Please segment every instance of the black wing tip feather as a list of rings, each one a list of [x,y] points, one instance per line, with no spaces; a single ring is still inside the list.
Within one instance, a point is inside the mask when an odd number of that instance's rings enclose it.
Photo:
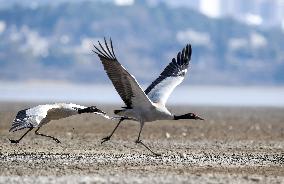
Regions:
[[[9,132],[13,132],[27,128],[32,128],[32,126],[23,126],[20,125],[10,128]]]
[[[79,114],[86,113],[96,113],[100,114],[107,115],[106,113],[95,106],[91,106],[84,108],[79,108],[75,110],[77,110]]]
[[[191,58],[192,53],[192,49],[191,44],[187,44],[185,50],[186,48],[186,53],[185,51],[186,55],[187,56],[188,56],[189,61]]]
[[[17,113],[17,114],[14,120],[13,120],[11,128],[10,127],[9,132],[13,132],[26,128],[30,128],[33,126],[30,123],[26,122],[27,115],[26,112],[29,108],[21,110]]]
[[[18,129],[16,128],[20,125],[15,125],[13,121],[13,124],[11,128],[10,127],[9,132],[14,132]]]
[[[182,52],[179,52],[177,56],[177,58],[180,57],[180,62],[182,62],[182,64],[185,63],[189,62],[191,58],[192,51],[191,44],[187,44],[182,50]]]
[[[191,48],[191,44],[187,44],[180,53],[179,51],[176,58],[172,58],[172,60],[155,81],[151,83],[151,85],[145,90],[145,94],[148,94],[151,90],[155,88],[155,86],[168,77],[183,76],[185,75],[186,71],[182,71],[188,68],[190,59],[191,59],[192,50]]]
[[[181,69],[182,70],[188,68],[189,62],[191,58],[192,51],[191,46],[191,44],[187,44],[182,50],[183,51],[178,52],[178,53],[176,57],[177,58],[173,58],[172,61],[164,70],[160,75],[165,76],[170,76],[174,74],[173,72],[175,72],[179,73]]]
[[[31,124],[24,121],[15,119],[13,122],[12,126],[9,130],[9,132],[13,132],[27,128],[33,128],[33,126]]]
[[[104,46],[102,45],[100,41],[98,41],[98,44],[100,48],[94,44],[93,45],[95,49],[93,50],[92,51],[97,54],[100,58],[115,60],[116,60],[116,56],[114,52],[112,41],[111,37],[109,40],[109,45],[105,37],[104,38]],[[110,48],[109,46],[110,43]]]

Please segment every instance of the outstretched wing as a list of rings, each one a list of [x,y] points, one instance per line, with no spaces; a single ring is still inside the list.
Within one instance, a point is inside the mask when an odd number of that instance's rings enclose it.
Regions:
[[[26,128],[30,128],[37,127],[41,120],[46,117],[48,109],[46,106],[47,105],[39,105],[32,108],[25,109],[18,112],[15,118],[9,131],[14,131],[12,132]]]
[[[188,44],[182,51],[177,54],[177,59],[173,58],[171,63],[167,66],[157,79],[145,90],[145,92],[152,102],[162,104],[160,105],[165,105],[166,102],[168,98],[176,86],[180,84],[183,80],[188,68],[191,57],[192,50],[190,44]]]
[[[127,107],[125,108],[132,108],[136,106],[145,106],[147,107],[152,105],[152,103],[139,85],[135,78],[120,64],[116,58],[116,57],[113,50],[112,40],[110,38],[111,51],[110,49],[105,39],[104,38],[105,43],[105,47],[104,48],[98,40],[98,42],[100,49],[94,45],[95,49],[94,51],[99,57],[101,61],[108,76],[112,82],[116,90],[126,105]]]

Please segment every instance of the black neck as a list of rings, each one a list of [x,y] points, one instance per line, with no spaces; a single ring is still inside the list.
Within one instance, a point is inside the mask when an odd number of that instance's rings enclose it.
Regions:
[[[195,119],[193,117],[189,117],[188,114],[183,114],[185,115],[174,115],[174,120],[185,119]]]
[[[78,114],[85,113],[92,113],[93,111],[92,112],[90,108],[85,108],[83,109],[78,109]]]

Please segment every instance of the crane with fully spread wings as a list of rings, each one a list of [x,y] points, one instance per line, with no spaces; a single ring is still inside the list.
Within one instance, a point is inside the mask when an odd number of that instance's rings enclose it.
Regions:
[[[105,38],[104,41],[104,47],[98,40],[98,46],[94,45],[95,49],[94,51],[98,56],[108,76],[116,90],[126,105],[120,110],[115,110],[114,113],[121,116],[130,118],[140,122],[140,129],[136,143],[142,144],[144,146],[155,155],[159,155],[153,151],[141,141],[140,136],[145,122],[149,122],[159,120],[170,120],[187,119],[204,120],[193,113],[189,113],[182,115],[174,115],[168,111],[165,105],[168,98],[177,85],[178,85],[183,81],[188,69],[192,52],[191,45],[187,44],[182,50],[181,52],[178,52],[177,57],[172,59],[172,60],[155,81],[144,91],[136,80],[134,76],[129,73],[118,61],[114,52],[112,41],[110,38],[110,47]],[[110,135],[102,139],[102,143],[109,140],[117,128],[124,119],[121,119],[116,126]]]

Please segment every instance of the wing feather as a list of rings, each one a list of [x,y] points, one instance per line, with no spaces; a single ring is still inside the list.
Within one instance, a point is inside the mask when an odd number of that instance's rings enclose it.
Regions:
[[[191,57],[192,50],[190,44],[189,44],[182,50],[183,51],[178,53],[176,59],[174,57],[172,60],[156,80],[152,82],[150,86],[145,90],[145,92],[152,102],[157,103],[164,105],[165,105],[166,102],[168,98],[177,85],[179,85],[183,80],[188,68]]]
[[[14,120],[13,119],[12,125],[9,131],[14,131],[12,132],[26,128],[28,128],[37,127],[42,119],[46,117],[48,109],[48,108],[45,107],[45,105],[39,105],[32,108],[25,109],[18,112]]]
[[[118,61],[113,50],[112,40],[110,39],[111,50],[110,50],[108,45],[105,39],[104,38],[105,44],[105,48],[104,48],[99,41],[99,45],[102,49],[98,49],[98,47],[94,46],[96,50],[93,51],[99,56],[99,57],[101,61],[108,76],[112,82],[116,90],[126,105],[127,107],[125,108],[132,108],[135,106],[148,106],[152,105],[152,103],[139,85],[134,76],[131,75]]]

